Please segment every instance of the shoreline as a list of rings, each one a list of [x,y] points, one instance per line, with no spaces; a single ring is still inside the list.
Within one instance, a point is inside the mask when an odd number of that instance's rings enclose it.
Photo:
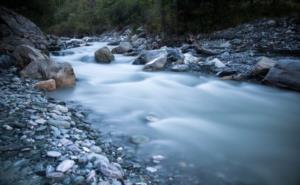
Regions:
[[[15,74],[16,70],[12,68],[1,72],[0,82],[1,84],[1,118],[1,135],[0,162],[1,166],[0,173],[1,178],[0,184],[43,184],[47,183],[70,184],[114,184],[155,184],[155,181],[159,181],[157,176],[146,170],[146,162],[141,161],[140,164],[134,155],[131,159],[127,159],[126,147],[119,143],[105,143],[103,138],[108,136],[103,136],[100,131],[93,127],[90,122],[86,122],[87,111],[78,109],[78,106],[70,107],[64,102],[59,101],[49,97],[45,93],[33,88],[34,80],[22,79]],[[146,181],[139,181],[140,177]],[[123,169],[121,165],[127,166]],[[18,175],[14,174],[18,171]]]

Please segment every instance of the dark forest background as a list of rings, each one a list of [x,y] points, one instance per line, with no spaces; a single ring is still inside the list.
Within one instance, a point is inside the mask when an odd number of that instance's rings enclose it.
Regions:
[[[149,33],[166,33],[172,35],[181,35],[187,33],[192,33],[207,32],[224,28],[262,17],[276,17],[284,15],[289,15],[300,11],[300,0],[10,0],[0,3],[30,18],[47,32],[59,35],[75,35],[98,34],[108,30],[119,29],[129,26],[136,28],[143,25]]]

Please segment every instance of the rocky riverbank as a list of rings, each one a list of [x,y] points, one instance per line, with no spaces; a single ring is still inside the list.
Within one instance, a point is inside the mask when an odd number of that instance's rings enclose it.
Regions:
[[[0,70],[0,104],[0,141],[1,145],[0,150],[0,184],[18,184],[22,185],[45,184],[96,184],[100,185],[115,184],[137,184],[141,185],[148,184],[160,184],[159,178],[148,165],[154,165],[160,160],[155,157],[156,161],[149,160],[148,162],[139,161],[135,156],[134,151],[135,146],[141,143],[139,137],[127,138],[126,140],[134,142],[131,147],[123,146],[123,143],[115,143],[107,142],[110,136],[104,135],[99,131],[93,128],[90,123],[86,122],[87,112],[75,104],[68,106],[63,102],[57,101],[48,97],[44,93],[33,88],[35,81],[26,79],[18,78],[15,67],[8,70]]]
[[[163,71],[190,72],[202,74],[208,74],[224,80],[250,81],[300,91],[299,70],[300,64],[299,60],[300,52],[300,27],[296,17],[289,17],[274,19],[262,19],[235,27],[209,34],[190,35],[187,39],[175,42],[175,44],[170,44],[156,35],[148,36],[142,27],[135,30],[129,28],[122,31],[105,33],[97,37],[85,37],[81,39],[60,38],[50,37],[50,42],[54,49],[60,48],[64,49],[86,45],[96,41],[109,42],[109,45],[116,47],[109,53],[106,48],[103,56],[106,64],[113,61],[113,54],[121,54],[129,56],[138,56],[133,65],[144,65],[144,71]],[[96,55],[97,61],[101,61],[99,51],[104,48],[100,48]],[[72,53],[66,53],[54,52],[55,55],[63,55]]]

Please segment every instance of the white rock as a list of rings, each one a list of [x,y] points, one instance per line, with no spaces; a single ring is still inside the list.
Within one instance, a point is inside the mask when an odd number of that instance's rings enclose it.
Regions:
[[[45,124],[46,122],[46,120],[42,118],[35,120],[36,123],[41,124]]]
[[[101,153],[102,151],[102,149],[98,146],[93,146],[89,149],[93,152],[96,153]]]
[[[13,130],[13,127],[12,127],[8,125],[3,125],[3,127],[4,129],[9,131]]]
[[[55,108],[59,111],[65,113],[69,112],[68,111],[68,108],[64,106],[60,105],[56,105],[56,107]]]
[[[47,154],[48,158],[49,157],[57,158],[61,156],[61,153],[57,151],[48,151]]]
[[[75,161],[71,160],[65,160],[63,161],[57,166],[56,171],[63,172],[65,172],[72,168],[75,164]]]
[[[157,171],[158,169],[154,167],[146,167],[146,170],[152,173],[158,172]]]
[[[222,68],[227,66],[217,58],[216,58],[212,60],[207,62],[209,64],[211,64],[218,68]]]
[[[198,62],[199,59],[198,58],[193,56],[193,55],[189,53],[185,53],[187,54],[184,54],[184,64],[189,64]]]
[[[94,179],[96,175],[96,171],[94,170],[92,170],[92,172],[91,170],[87,176],[87,178],[86,178],[88,182]]]

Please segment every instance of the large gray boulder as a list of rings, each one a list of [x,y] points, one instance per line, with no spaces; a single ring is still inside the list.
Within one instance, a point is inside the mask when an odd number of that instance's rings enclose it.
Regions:
[[[300,61],[298,60],[284,60],[286,61],[281,61],[277,63],[274,67],[272,67],[266,76],[263,81],[266,83],[276,86],[284,88],[287,88],[295,90],[300,91]]]
[[[109,63],[113,61],[114,60],[114,56],[109,49],[110,48],[104,47],[102,48],[101,48],[95,52],[95,58],[98,63]]]
[[[133,48],[130,42],[121,42],[119,46],[118,46],[112,50],[112,53],[117,54],[122,54],[132,51]]]
[[[38,49],[45,53],[47,53],[48,42],[45,36],[41,30],[32,22],[28,19],[4,7],[0,6],[0,37],[1,41],[0,46],[0,52],[13,52],[16,46],[25,44]]]

